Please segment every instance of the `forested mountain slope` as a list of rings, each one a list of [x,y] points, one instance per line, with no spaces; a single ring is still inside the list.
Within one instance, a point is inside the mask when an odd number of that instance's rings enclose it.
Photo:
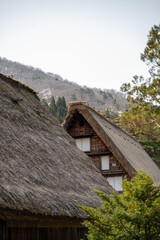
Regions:
[[[108,89],[103,90],[95,88],[89,88],[85,86],[82,87],[79,85],[62,78],[62,77],[57,74],[51,73],[44,73],[41,69],[35,68],[11,61],[4,58],[0,58],[0,72],[4,74],[12,75],[14,79],[16,79],[28,85],[35,90],[38,90],[40,98],[45,98],[49,103],[53,94],[55,99],[64,96],[67,102],[72,101],[86,101],[89,105],[94,106],[99,110],[110,109],[117,112],[122,112],[126,109],[127,103],[125,97],[125,95],[120,92],[113,90],[106,90]],[[86,81],[87,84],[87,78]]]

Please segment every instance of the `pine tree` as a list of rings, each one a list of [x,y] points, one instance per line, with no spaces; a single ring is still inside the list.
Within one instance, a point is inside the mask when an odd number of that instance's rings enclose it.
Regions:
[[[55,118],[56,116],[56,118],[61,124],[64,120],[68,110],[66,102],[64,97],[58,97],[58,99],[56,103],[53,95],[51,98],[51,101],[49,106],[47,102],[45,99],[43,99],[41,101],[42,105],[44,105]]]
[[[47,108],[48,110],[49,108],[49,106],[46,100],[45,99],[41,99],[41,104]]]
[[[63,123],[64,120],[60,114],[60,112],[57,112],[56,117],[56,119],[60,122],[58,123]]]
[[[59,113],[59,117],[60,116],[62,120],[61,120],[63,123],[63,119],[64,120],[67,113],[67,109],[68,111],[67,107],[66,102],[64,97],[60,98],[62,97],[59,97],[56,103],[57,109],[57,113]]]
[[[51,102],[49,106],[49,110],[52,115],[55,116],[56,116],[57,112],[57,107],[55,101],[54,96],[51,97]]]

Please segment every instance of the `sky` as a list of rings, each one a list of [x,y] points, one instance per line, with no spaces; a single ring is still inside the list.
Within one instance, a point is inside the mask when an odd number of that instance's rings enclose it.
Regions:
[[[1,11],[0,18],[0,56],[5,58],[41,69],[46,72],[51,72],[57,74],[68,80],[82,85],[104,89],[114,89],[119,90],[121,85],[125,82],[130,82],[134,75],[142,75],[147,77],[148,71],[146,64],[140,60],[140,55],[146,46],[148,33],[154,24],[160,24],[160,0],[26,0],[0,0],[0,7]]]

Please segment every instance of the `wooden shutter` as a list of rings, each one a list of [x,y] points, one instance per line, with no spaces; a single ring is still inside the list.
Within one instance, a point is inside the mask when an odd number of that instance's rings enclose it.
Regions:
[[[115,190],[120,191],[124,190],[122,188],[122,177],[121,176],[117,177],[119,176],[115,177]]]
[[[85,152],[90,151],[90,138],[84,138],[82,139],[83,151]]]
[[[107,179],[110,185],[117,191],[122,191],[123,190],[122,187],[122,176],[117,176],[115,177],[108,177]]]
[[[82,143],[81,139],[76,139],[76,144],[79,149],[82,150]]]
[[[90,138],[79,138],[81,139],[76,139],[76,144],[79,149],[85,152],[91,151],[90,150]]]
[[[101,159],[101,169],[104,170],[109,170],[109,156],[102,156]]]

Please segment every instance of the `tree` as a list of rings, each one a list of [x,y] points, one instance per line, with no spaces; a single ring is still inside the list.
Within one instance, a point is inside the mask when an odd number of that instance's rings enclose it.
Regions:
[[[150,32],[149,32],[147,45],[145,49],[143,54],[141,54],[141,60],[147,63],[150,67],[150,71],[151,75],[156,76],[160,76],[160,25],[154,25]]]
[[[66,115],[68,110],[67,107],[66,102],[64,97],[60,98],[62,97],[59,97],[56,103],[57,109],[57,116],[60,116],[57,118],[62,120],[60,122],[62,123],[65,118]]]
[[[117,113],[109,109],[105,109],[107,110],[104,110],[101,112],[103,116],[104,115],[107,119],[108,118],[112,120],[118,118],[119,116]]]
[[[154,185],[153,180],[150,176],[145,173],[141,171],[130,181],[124,180],[122,184],[123,192],[119,195],[113,192],[110,197],[99,191],[94,191],[102,198],[101,206],[96,208],[87,207],[81,206],[80,208],[86,213],[90,220],[84,221],[84,225],[88,228],[88,234],[87,236],[89,240],[156,240],[160,239],[160,184],[157,186]]]
[[[121,90],[127,94],[127,99],[129,102],[129,111],[124,112],[121,116],[120,121],[120,125],[127,131],[132,133],[143,146],[150,155],[155,160],[160,164],[160,25],[154,25],[148,35],[148,42],[143,54],[141,54],[141,60],[147,63],[149,67],[149,72],[150,76],[147,80],[142,76],[134,76],[132,82],[133,83],[126,83],[122,85]]]
[[[55,118],[56,116],[56,118],[61,124],[64,120],[68,110],[66,102],[64,97],[60,98],[62,97],[59,97],[56,103],[53,95],[51,98],[51,101],[49,105],[48,104],[46,100],[44,99],[41,100],[42,105],[44,105]]]
[[[77,99],[76,95],[73,93],[71,96],[71,100],[76,101]]]
[[[55,101],[54,96],[51,97],[51,102],[49,106],[49,112],[54,116],[56,116],[57,111],[57,107]]]
[[[56,117],[56,119],[60,122],[58,123],[63,123],[64,119],[63,118],[60,114],[60,112],[57,112]]]
[[[41,99],[41,104],[47,108],[48,110],[49,108],[47,101],[45,99]]]
[[[151,110],[150,106],[148,106],[140,107],[136,105],[137,106],[132,106],[130,110],[123,113],[120,118],[120,125],[128,132],[135,136],[139,142],[143,145],[144,148],[153,159],[154,160],[155,160],[160,167],[160,129],[159,127],[160,119],[159,115],[151,111]]]

